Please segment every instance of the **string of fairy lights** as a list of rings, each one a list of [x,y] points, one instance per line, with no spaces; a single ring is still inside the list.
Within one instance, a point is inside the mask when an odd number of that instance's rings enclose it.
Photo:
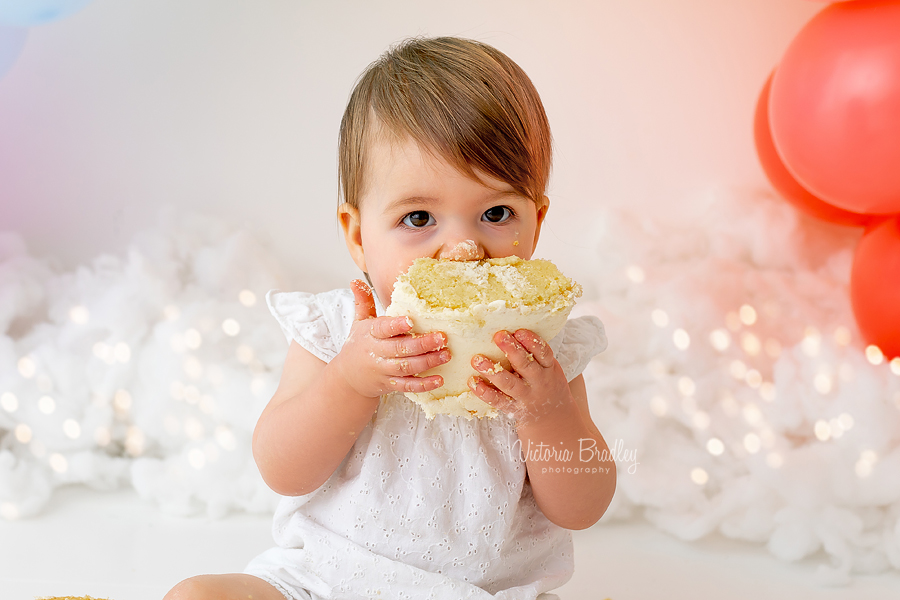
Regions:
[[[709,434],[704,444],[705,450],[714,457],[720,457],[729,450],[740,458],[765,452],[765,465],[778,470],[784,463],[784,456],[778,449],[778,436],[766,422],[764,406],[778,401],[777,385],[773,380],[774,365],[792,343],[774,336],[766,336],[759,331],[769,318],[775,328],[782,313],[777,303],[769,300],[758,309],[747,302],[725,313],[722,326],[711,329],[705,339],[694,340],[684,327],[675,327],[669,315],[663,308],[653,308],[649,315],[651,323],[661,330],[670,332],[672,345],[683,353],[704,342],[717,354],[717,368],[737,384],[756,392],[757,401],[738,401],[729,386],[721,386],[718,402],[709,398],[697,399],[697,383],[688,375],[678,375],[675,385],[680,400],[673,401],[663,393],[653,394],[649,401],[650,413],[659,418],[674,416],[685,417],[692,428],[701,434],[710,431],[712,419],[707,407],[717,407],[727,419],[742,419],[750,429],[733,441]],[[806,326],[801,339],[796,344],[803,357],[816,363],[815,373],[808,384],[824,399],[842,384],[851,384],[855,376],[854,367],[848,362],[833,363],[823,357],[825,346],[829,344],[837,351],[851,350],[853,335],[849,327],[839,324],[827,335],[814,326]],[[857,423],[851,411],[843,411],[828,418],[817,418],[808,429],[792,440],[794,445],[840,440]],[[868,345],[862,349],[866,362],[873,367],[885,369],[900,379],[900,357],[887,360],[878,346]],[[862,480],[871,475],[880,455],[873,449],[862,449],[857,457],[854,472]],[[645,270],[636,264],[624,268],[625,278],[635,286],[646,282]],[[646,366],[653,377],[662,381],[670,372],[664,360],[654,359]],[[710,473],[698,465],[689,471],[690,480],[701,487],[710,482]],[[900,411],[900,391],[896,391],[891,400]]]
[[[106,336],[92,343],[84,365],[85,373],[93,367],[111,374],[106,381],[63,385],[70,393],[63,392],[54,377],[52,344],[38,344],[38,348],[18,358],[14,368],[19,381],[7,382],[10,389],[0,392],[0,450],[17,457],[24,456],[49,470],[64,482],[72,468],[73,454],[86,450],[126,459],[163,455],[174,446],[184,445],[187,465],[199,471],[215,463],[225,453],[235,452],[253,423],[237,422],[241,435],[235,431],[234,416],[225,417],[216,396],[236,381],[227,371],[242,369],[248,393],[258,407],[274,386],[271,365],[262,365],[253,341],[248,336],[239,314],[216,319],[212,314],[187,315],[174,303],[165,305],[146,335],[136,340],[115,339],[115,333],[106,328]],[[165,398],[152,394],[139,400],[163,408],[163,413],[149,426],[162,430],[149,433],[136,412],[135,386],[141,386],[138,363],[140,352],[153,352],[159,375],[172,377],[167,383],[154,382],[169,392]],[[58,337],[88,335],[92,326],[91,308],[82,303],[68,309],[67,322],[59,328]],[[243,288],[236,296],[237,305],[248,310],[259,311],[257,292]],[[0,518],[13,519],[23,516],[18,502],[0,497]],[[259,329],[253,320],[271,320],[266,311],[243,321],[252,329]],[[167,335],[162,348],[152,346],[155,332]],[[216,351],[204,360],[201,349],[214,344]],[[229,347],[232,357],[222,356],[222,347]],[[222,299],[215,301],[217,308],[230,303]],[[111,388],[104,384],[114,380],[120,384]],[[88,401],[84,401],[85,387],[90,389]],[[175,372],[166,366],[174,360]],[[161,360],[160,350],[169,355]],[[73,387],[83,393],[71,394]],[[269,328],[277,333],[277,325]]]

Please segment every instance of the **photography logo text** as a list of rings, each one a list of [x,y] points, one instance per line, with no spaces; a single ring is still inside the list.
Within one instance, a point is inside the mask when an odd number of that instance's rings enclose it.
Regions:
[[[615,462],[619,469],[624,468],[630,474],[634,474],[639,464],[637,457],[637,450],[625,448],[624,440],[617,439],[606,446],[598,446],[597,440],[590,438],[578,438],[578,449],[563,448],[542,442],[536,443],[529,442],[524,449],[521,439],[516,439],[510,446],[510,459],[519,456],[529,464],[544,463],[543,472],[588,473],[609,472],[610,468],[596,465],[598,460],[600,463]]]

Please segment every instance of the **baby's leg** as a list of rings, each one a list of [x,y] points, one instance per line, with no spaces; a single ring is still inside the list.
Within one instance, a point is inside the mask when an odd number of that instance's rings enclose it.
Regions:
[[[285,600],[285,598],[275,587],[263,580],[253,576],[244,574],[227,574],[223,575],[203,575],[190,578],[179,583],[165,596],[164,600]]]

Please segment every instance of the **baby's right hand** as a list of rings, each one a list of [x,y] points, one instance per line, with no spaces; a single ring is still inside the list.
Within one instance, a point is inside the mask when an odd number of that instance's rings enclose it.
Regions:
[[[411,335],[412,322],[409,317],[377,317],[372,293],[368,286],[360,280],[354,280],[351,284],[356,306],[356,319],[351,328],[350,334],[339,354],[332,360],[346,381],[356,392],[365,397],[374,398],[392,391],[425,392],[443,386],[443,379],[439,376],[415,377],[419,373],[450,361],[450,352],[446,348],[446,336],[440,332]]]

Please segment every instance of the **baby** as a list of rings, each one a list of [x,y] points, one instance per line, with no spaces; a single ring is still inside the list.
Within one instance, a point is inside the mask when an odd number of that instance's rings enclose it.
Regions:
[[[337,212],[350,255],[370,284],[352,281],[352,289],[315,294],[269,292],[268,303],[290,343],[279,387],[257,423],[252,448],[263,479],[283,497],[273,521],[276,546],[253,560],[242,574],[198,576],[179,583],[165,600],[475,599],[550,600],[549,591],[567,582],[573,571],[571,530],[589,527],[603,515],[614,494],[616,473],[603,438],[590,417],[582,369],[607,344],[601,323],[593,317],[572,318],[554,340],[544,340],[527,330],[497,332],[493,339],[512,367],[506,371],[481,355],[472,357],[471,391],[501,413],[491,420],[439,415],[431,419],[402,393],[434,390],[443,384],[440,377],[417,375],[450,359],[444,335],[438,331],[412,336],[410,318],[382,316],[396,278],[419,256],[468,261],[509,256],[532,257],[549,204],[545,192],[551,165],[551,135],[541,100],[526,74],[504,54],[483,43],[457,38],[412,39],[388,51],[365,71],[354,89],[340,126],[340,172],[343,200]]]

